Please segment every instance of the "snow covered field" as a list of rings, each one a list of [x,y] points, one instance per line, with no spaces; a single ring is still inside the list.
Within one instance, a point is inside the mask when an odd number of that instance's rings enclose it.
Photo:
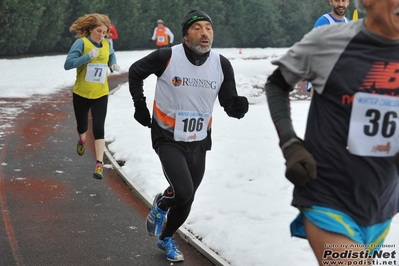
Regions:
[[[285,265],[307,266],[318,265],[307,241],[290,237],[289,224],[297,214],[297,210],[290,205],[293,186],[284,177],[284,160],[278,145],[278,138],[269,114],[263,87],[267,77],[274,69],[270,61],[282,55],[287,49],[264,48],[243,49],[240,55],[238,47],[229,49],[214,49],[230,59],[235,71],[238,94],[248,97],[250,104],[249,112],[244,118],[239,120],[228,117],[216,100],[212,126],[213,147],[207,156],[207,165],[204,179],[199,189],[190,215],[184,227],[200,238],[205,244],[234,266]],[[150,130],[141,126],[133,117],[134,110],[127,84],[123,84],[110,98],[106,123],[106,140],[116,160],[126,161],[123,169],[134,182],[151,198],[165,189],[167,185],[158,158],[151,147]],[[4,101],[0,99],[0,117],[8,117],[7,122],[0,124],[0,138],[4,135],[17,113],[29,107],[29,98],[36,94],[50,94],[74,85],[75,71],[64,71],[63,66],[66,55],[59,55],[10,60],[0,59],[0,70],[4,77],[0,81],[1,97],[27,99],[22,107],[3,106]],[[298,135],[303,135],[310,101],[292,101],[293,122]],[[131,64],[151,51],[117,51],[116,55],[123,72],[127,71]],[[385,251],[399,251],[399,215],[393,221],[390,233],[384,243],[396,246]],[[156,77],[151,75],[145,82],[144,88],[150,110],[153,99]]]

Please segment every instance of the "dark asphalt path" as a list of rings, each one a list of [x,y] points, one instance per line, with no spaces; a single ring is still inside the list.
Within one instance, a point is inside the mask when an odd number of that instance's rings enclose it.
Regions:
[[[81,157],[76,154],[77,135],[72,106],[72,89],[68,88],[56,94],[38,97],[18,115],[8,133],[0,138],[1,149],[0,154],[0,266],[7,266],[54,266],[142,265],[149,266],[176,265],[196,265],[205,266],[213,264],[176,235],[176,239],[185,257],[185,261],[180,263],[172,263],[166,260],[165,253],[156,247],[156,239],[148,236],[144,227],[145,218],[149,210],[114,171],[108,168],[104,168],[104,180],[97,180],[92,178],[95,162],[93,143],[89,133],[85,154]],[[111,86],[126,81],[126,75],[110,76]],[[19,100],[16,104],[24,105],[23,101]]]

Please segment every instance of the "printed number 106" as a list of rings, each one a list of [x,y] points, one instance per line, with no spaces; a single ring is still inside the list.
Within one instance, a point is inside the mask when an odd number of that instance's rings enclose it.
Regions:
[[[183,131],[186,132],[192,132],[196,131],[198,132],[202,130],[203,128],[203,123],[204,119],[202,118],[194,119],[196,118],[191,118],[189,119],[187,118],[181,121],[185,124],[184,125]]]

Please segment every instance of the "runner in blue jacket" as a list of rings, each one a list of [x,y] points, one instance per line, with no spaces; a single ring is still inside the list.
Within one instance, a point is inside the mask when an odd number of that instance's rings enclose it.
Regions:
[[[349,18],[345,17],[345,14],[349,5],[349,0],[329,0],[329,2],[332,7],[332,11],[323,15],[322,16],[318,18],[314,25],[314,29],[320,26],[333,24],[338,23],[346,23],[350,21]],[[306,83],[306,88],[307,92],[311,92],[311,95],[313,95],[312,86],[313,85],[309,82]]]

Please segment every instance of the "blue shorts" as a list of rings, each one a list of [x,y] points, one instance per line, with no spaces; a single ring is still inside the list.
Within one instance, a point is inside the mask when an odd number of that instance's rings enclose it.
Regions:
[[[384,222],[370,226],[363,226],[359,225],[349,216],[342,212],[329,208],[313,206],[310,208],[304,208],[300,209],[301,212],[291,224],[290,227],[292,236],[298,237],[306,239],[306,235],[302,215],[303,215],[312,223],[319,228],[329,232],[341,234],[346,236],[355,242],[369,247],[368,249],[370,253],[375,250],[380,250],[377,247],[383,243],[388,233],[392,218]]]

